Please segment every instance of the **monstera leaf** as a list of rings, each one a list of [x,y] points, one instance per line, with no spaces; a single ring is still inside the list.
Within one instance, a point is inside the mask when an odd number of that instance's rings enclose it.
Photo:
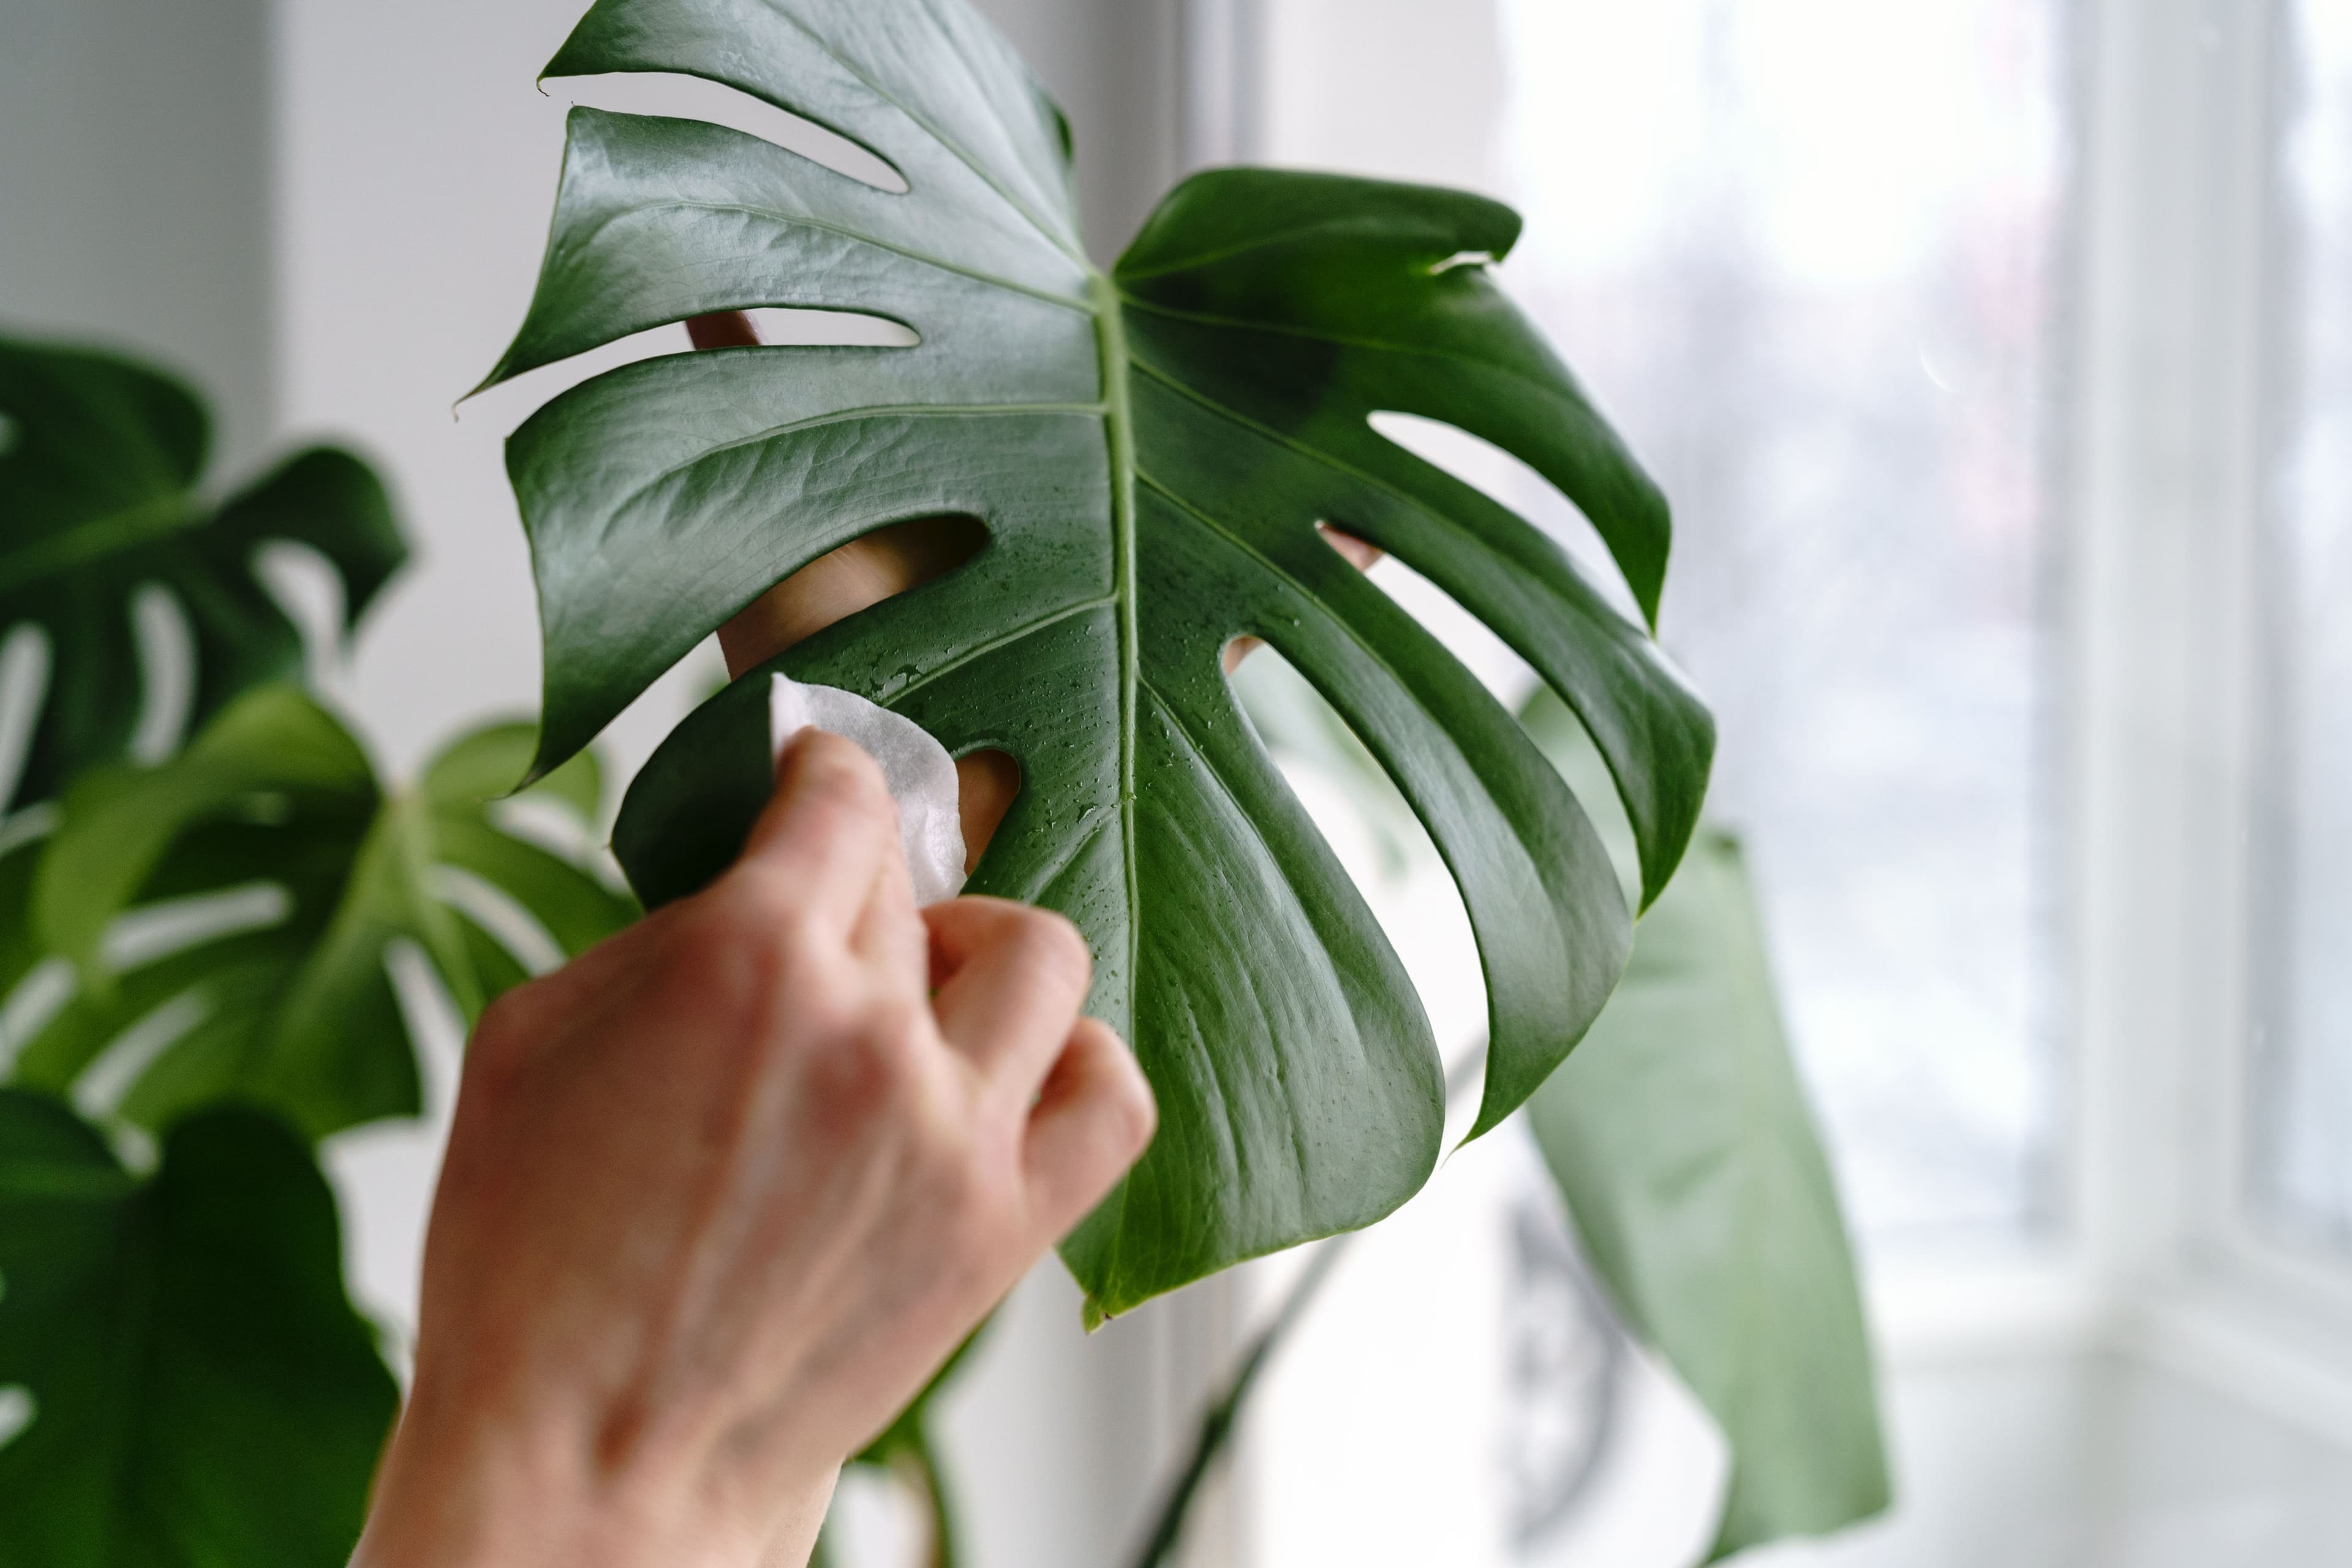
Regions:
[[[207,1568],[228,1563],[335,1568],[346,1562],[362,1523],[373,1467],[397,1405],[397,1385],[344,1293],[334,1199],[298,1138],[273,1120],[243,1110],[213,1111],[173,1129],[152,1177],[127,1172],[97,1131],[49,1097],[0,1089],[0,1383],[23,1390],[31,1423],[0,1446],[0,1561],[53,1568]]]
[[[1711,1561],[1786,1536],[1822,1533],[1881,1511],[1891,1497],[1867,1327],[1838,1195],[1782,1026],[1744,855],[1732,835],[1703,827],[1671,885],[1642,922],[1624,980],[1577,1052],[1528,1103],[1528,1122],[1600,1275],[1628,1325],[1670,1362],[1722,1426],[1732,1468]],[[1527,720],[1573,784],[1587,787],[1600,770],[1566,711],[1539,695]]]
[[[494,382],[656,325],[735,308],[808,307],[888,317],[919,338],[908,348],[740,348],[641,362],[585,383],[543,407],[512,437],[508,459],[533,548],[547,655],[541,768],[571,755],[670,664],[782,576],[875,528],[926,515],[977,519],[988,542],[967,563],[793,647],[773,668],[857,691],[916,719],[955,752],[1003,749],[1024,782],[972,885],[1069,913],[1097,958],[1092,1007],[1129,1037],[1158,1093],[1161,1127],[1152,1151],[1063,1249],[1096,1311],[1117,1310],[1241,1258],[1378,1218],[1419,1187],[1439,1152],[1444,1092],[1430,1029],[1400,963],[1241,718],[1219,657],[1236,634],[1270,641],[1360,734],[1446,854],[1470,910],[1492,995],[1492,1055],[1476,1129],[1489,1129],[1545,1079],[1601,1007],[1625,958],[1632,918],[1592,828],[1507,709],[1317,532],[1328,521],[1402,557],[1497,631],[1567,700],[1605,754],[1640,838],[1644,888],[1662,888],[1693,825],[1711,749],[1710,721],[1639,626],[1612,611],[1552,539],[1373,430],[1379,409],[1445,420],[1519,455],[1583,510],[1645,612],[1654,612],[1669,547],[1666,507],[1562,365],[1488,276],[1519,229],[1507,207],[1463,193],[1322,175],[1227,169],[1173,190],[1108,275],[1084,259],[1071,204],[1066,126],[1007,45],[959,0],[602,0],[562,47],[549,75],[677,71],[708,78],[827,126],[892,165],[904,191],[861,183],[762,140],[702,122],[576,110],[539,290]],[[635,785],[615,842],[641,894],[675,897],[726,863],[767,788],[764,679],[751,674],[689,719]]]
[[[150,368],[99,353],[0,340],[0,637],[29,624],[46,635],[49,658],[48,689],[10,806],[48,799],[87,766],[121,757],[139,722],[144,688],[131,613],[136,595],[152,584],[175,598],[194,645],[192,728],[255,685],[298,675],[304,652],[299,633],[255,574],[256,552],[270,541],[289,541],[314,548],[341,576],[348,631],[404,559],[405,550],[380,482],[358,458],[338,449],[306,450],[224,504],[208,505],[193,493],[205,465],[209,422],[202,403],[182,384]]]
[[[100,769],[75,785],[31,883],[32,917],[47,948],[72,963],[81,989],[26,1030],[14,1066],[17,1083],[72,1093],[84,1110],[159,1128],[194,1108],[233,1099],[270,1106],[311,1137],[418,1108],[418,1067],[386,962],[393,943],[414,943],[468,1018],[528,967],[578,952],[632,919],[635,907],[580,861],[509,832],[484,802],[513,782],[530,756],[530,727],[505,724],[463,738],[427,766],[414,790],[386,793],[351,733],[301,691],[273,686],[236,702],[175,758],[159,767]],[[534,791],[593,819],[600,788],[593,758],[580,757]]]

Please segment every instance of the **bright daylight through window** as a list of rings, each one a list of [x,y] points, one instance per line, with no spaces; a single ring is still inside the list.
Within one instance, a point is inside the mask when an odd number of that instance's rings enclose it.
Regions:
[[[1470,6],[1433,0],[1279,0],[1269,8],[1265,153],[1275,160],[1489,189],[1521,209],[1527,226],[1501,276],[1557,342],[1663,487],[1675,510],[1675,563],[1661,628],[1721,724],[1711,811],[1748,840],[1793,1037],[1831,1135],[1854,1221],[1868,1238],[2021,1232],[2055,1206],[2063,1089],[2045,751],[2054,364],[2071,175],[2068,8],[2053,0],[1490,0]],[[1577,545],[1583,530],[1535,477],[1455,449],[1443,455]]]
[[[2062,1080],[2049,1036],[2058,974],[2046,905],[2042,724],[2053,297],[2067,173],[2061,5],[2041,0],[1661,0],[1641,5],[1506,0],[1502,55],[1510,70],[1504,175],[1528,225],[1507,274],[1649,462],[1677,510],[1677,556],[1662,634],[1706,694],[1724,728],[1712,808],[1749,837],[1794,1038],[1832,1132],[1857,1225],[1870,1237],[2029,1226],[2047,1205]]]
[[[2279,175],[2282,305],[2273,322],[2282,399],[2271,507],[2268,615],[2274,703],[2263,819],[2269,826],[2266,927],[2257,929],[2268,973],[2260,974],[2254,1184],[2262,1219],[2297,1236],[2352,1247],[2352,1149],[2342,1131],[2352,1121],[2352,6],[2342,0],[2302,0],[2292,7],[2293,74],[2283,95]]]

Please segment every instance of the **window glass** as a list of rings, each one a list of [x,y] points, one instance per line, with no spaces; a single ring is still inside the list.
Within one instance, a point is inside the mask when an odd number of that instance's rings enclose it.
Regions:
[[[2045,1039],[2052,928],[2042,906],[2041,750],[2049,363],[2066,167],[2059,0],[1279,0],[1272,6],[1265,133],[1272,158],[1489,188],[1526,214],[1526,236],[1500,276],[1549,331],[1664,487],[1677,515],[1662,635],[1716,708],[1723,735],[1712,808],[1749,837],[1796,1039],[1865,1233],[2021,1229],[2044,1205],[2057,1078]],[[1479,478],[1580,547],[1583,526],[1521,472],[1496,464]]]
[[[2276,316],[2284,413],[2268,531],[2273,724],[2267,803],[2266,925],[2256,952],[2263,966],[2253,1145],[2257,1202],[2267,1221],[2347,1247],[2352,1243],[2352,5],[2343,0],[2298,0],[2290,7],[2294,64],[2281,132],[2282,309]]]

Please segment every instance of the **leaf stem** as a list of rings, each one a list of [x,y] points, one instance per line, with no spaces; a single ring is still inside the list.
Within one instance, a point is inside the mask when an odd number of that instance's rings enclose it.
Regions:
[[[929,1432],[918,1422],[914,1436],[894,1455],[894,1469],[919,1493],[926,1511],[929,1531],[929,1546],[926,1561],[929,1568],[957,1568],[959,1534],[950,1491]]]
[[[1225,1386],[1203,1411],[1191,1454],[1159,1510],[1150,1531],[1132,1562],[1132,1568],[1167,1568],[1172,1564],[1190,1513],[1213,1467],[1230,1444],[1241,1413],[1275,1351],[1284,1342],[1324,1288],[1336,1267],[1361,1232],[1352,1232],[1330,1237],[1319,1247],[1273,1319],[1255,1337]],[[1485,1065],[1484,1044],[1456,1063],[1445,1076],[1444,1091],[1448,1103],[1468,1091]]]

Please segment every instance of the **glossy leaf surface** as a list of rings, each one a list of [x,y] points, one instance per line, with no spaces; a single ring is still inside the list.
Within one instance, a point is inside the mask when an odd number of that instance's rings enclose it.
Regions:
[[[1490,625],[1570,701],[1602,746],[1641,839],[1644,886],[1663,887],[1693,823],[1712,743],[1708,720],[1641,628],[1613,613],[1556,543],[1488,498],[1377,435],[1368,416],[1390,408],[1450,422],[1521,455],[1584,510],[1645,610],[1654,610],[1669,542],[1665,507],[1560,363],[1487,275],[1519,227],[1509,209],[1468,194],[1331,176],[1231,169],[1193,177],[1171,194],[1108,276],[1078,249],[1063,122],[1014,56],[960,0],[603,0],[564,45],[549,75],[664,70],[702,75],[826,125],[893,165],[907,191],[865,184],[757,138],[699,122],[575,110],[547,261],[528,318],[493,381],[658,324],[728,309],[781,306],[867,311],[913,329],[911,348],[740,348],[634,363],[563,394],[516,432],[508,458],[532,544],[547,650],[542,766],[572,754],[677,658],[774,583],[848,539],[915,516],[976,517],[989,536],[976,559],[792,648],[777,667],[886,702],[961,752],[1000,747],[1020,762],[1024,785],[972,885],[1069,913],[1097,958],[1092,1007],[1130,1038],[1160,1097],[1160,1133],[1142,1163],[1063,1248],[1096,1310],[1117,1310],[1238,1259],[1379,1218],[1420,1186],[1438,1154],[1444,1093],[1429,1026],[1399,961],[1242,719],[1218,656],[1241,633],[1273,643],[1363,738],[1445,853],[1470,910],[1493,1001],[1483,1131],[1544,1080],[1601,1006],[1630,942],[1630,914],[1591,826],[1513,718],[1434,638],[1328,547],[1315,526],[1328,521],[1404,559]],[[726,864],[767,790],[763,679],[750,676],[684,725],[634,786],[615,844],[649,901],[690,890]]]
[[[198,496],[209,440],[209,417],[193,392],[158,371],[103,353],[0,339],[0,637],[27,625],[40,629],[48,646],[48,686],[12,807],[49,798],[86,767],[121,758],[138,727],[146,694],[132,604],[150,584],[168,592],[183,615],[193,646],[191,730],[253,686],[298,675],[304,653],[300,634],[255,572],[256,553],[275,540],[313,548],[341,578],[345,630],[352,627],[406,555],[381,482],[356,457],[330,447],[303,451],[223,504]]]
[[[158,767],[101,769],[75,785],[30,885],[33,921],[46,947],[75,965],[80,990],[26,1038],[15,1058],[16,1082],[72,1093],[87,1110],[161,1128],[190,1110],[232,1099],[268,1105],[312,1137],[419,1108],[415,1054],[386,963],[394,943],[414,943],[469,1021],[490,996],[525,976],[530,956],[467,889],[492,889],[495,908],[525,913],[558,955],[575,953],[634,918],[635,901],[605,886],[583,862],[510,833],[486,802],[517,776],[530,752],[530,727],[501,724],[462,739],[429,765],[414,789],[388,793],[343,725],[299,689],[273,686],[241,699],[174,759]],[[584,756],[536,788],[593,819],[599,788],[593,760]]]
[[[1833,1183],[1781,1024],[1745,861],[1736,838],[1702,828],[1675,879],[1643,921],[1623,982],[1575,1054],[1528,1102],[1527,1116],[1596,1268],[1630,1328],[1666,1358],[1722,1426],[1733,1467],[1713,1558],[1787,1536],[1822,1533],[1881,1511],[1891,1497],[1868,1336],[1851,1250]],[[1530,718],[1571,759],[1576,743],[1557,707]]]
[[[0,1562],[53,1568],[202,1568],[267,1563],[275,1568],[341,1568],[358,1536],[373,1466],[397,1404],[396,1384],[345,1294],[333,1197],[299,1140],[274,1120],[247,1111],[213,1111],[178,1126],[164,1140],[160,1167],[144,1180],[122,1167],[98,1131],[51,1097],[0,1089],[0,1384],[21,1387],[31,1399],[31,1423],[0,1447]]]

